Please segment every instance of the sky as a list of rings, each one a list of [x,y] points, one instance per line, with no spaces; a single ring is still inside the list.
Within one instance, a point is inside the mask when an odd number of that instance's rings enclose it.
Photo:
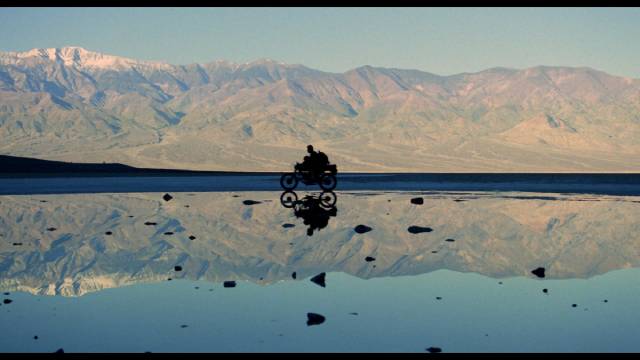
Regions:
[[[616,75],[640,78],[640,8],[152,8],[0,8],[0,51],[23,51],[35,48],[80,46],[93,51],[145,60],[160,60],[175,64],[202,63],[223,59],[240,63],[266,58],[332,72],[343,72],[364,65],[424,70],[441,75],[480,71],[492,67],[524,68],[541,65],[560,66],[587,66]]]

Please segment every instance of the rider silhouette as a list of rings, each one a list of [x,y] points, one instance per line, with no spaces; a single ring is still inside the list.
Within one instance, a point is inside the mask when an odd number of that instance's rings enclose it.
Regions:
[[[322,152],[316,152],[312,145],[308,145],[307,148],[308,155],[304,157],[304,161],[302,167],[307,170],[312,172],[314,178],[318,178],[321,173],[323,172],[325,167],[329,164],[328,157]]]

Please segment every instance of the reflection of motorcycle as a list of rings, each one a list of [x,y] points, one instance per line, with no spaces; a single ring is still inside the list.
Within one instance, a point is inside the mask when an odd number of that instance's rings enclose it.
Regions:
[[[335,205],[337,201],[337,197],[335,193],[331,192],[324,192],[318,195],[308,195],[299,200],[297,194],[292,191],[284,191],[281,196],[281,204],[286,208],[292,208],[296,217],[303,218],[304,224],[310,226],[307,230],[307,236],[313,235],[313,231],[317,229],[322,229],[328,225],[329,218],[337,216],[337,209]]]
[[[280,184],[286,190],[294,190],[301,180],[306,185],[318,184],[323,190],[328,191],[333,190],[337,184],[336,173],[337,175],[337,166],[334,164],[329,164],[320,169],[309,169],[298,162],[294,168],[294,173],[286,173],[281,176]]]

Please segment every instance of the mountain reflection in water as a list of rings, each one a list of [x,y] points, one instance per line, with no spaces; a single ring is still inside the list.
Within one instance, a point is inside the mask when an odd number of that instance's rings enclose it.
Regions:
[[[76,296],[106,288],[183,278],[215,282],[247,280],[262,285],[290,279],[293,271],[301,279],[323,272],[344,272],[364,279],[428,273],[440,269],[476,273],[495,278],[522,276],[533,277],[531,270],[541,267],[546,268],[546,278],[586,278],[618,269],[640,266],[640,197],[516,193],[388,192],[339,192],[339,213],[336,202],[325,209],[331,212],[321,225],[312,224],[282,204],[280,192],[214,192],[210,193],[171,193],[171,201],[162,200],[163,193],[24,196],[0,196],[0,291],[27,291],[34,294]],[[433,231],[414,234],[406,230],[411,226],[428,227]],[[355,230],[359,224],[372,229],[362,233]],[[423,204],[411,203],[414,197],[423,197]],[[313,194],[296,194],[300,201]],[[310,235],[308,225],[314,228]]]

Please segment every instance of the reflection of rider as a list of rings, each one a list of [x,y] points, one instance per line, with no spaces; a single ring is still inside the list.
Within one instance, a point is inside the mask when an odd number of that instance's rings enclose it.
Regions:
[[[312,237],[314,230],[323,228],[327,226],[331,216],[336,216],[337,210],[334,205],[328,209],[321,206],[321,201],[320,197],[310,196],[306,196],[301,202],[303,206],[294,210],[295,216],[303,218],[303,223],[309,226],[307,230],[307,235]]]

